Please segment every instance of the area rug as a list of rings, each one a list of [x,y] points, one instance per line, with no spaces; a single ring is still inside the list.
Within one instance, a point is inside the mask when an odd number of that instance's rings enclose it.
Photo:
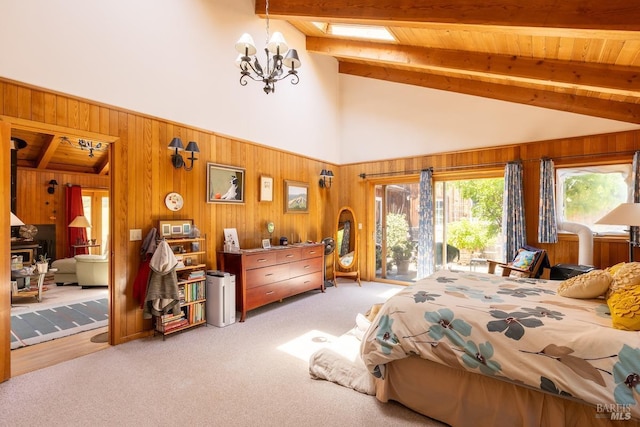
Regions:
[[[84,301],[17,314],[11,315],[11,349],[14,349],[47,341],[102,327],[108,325],[108,298],[100,298],[99,299]]]

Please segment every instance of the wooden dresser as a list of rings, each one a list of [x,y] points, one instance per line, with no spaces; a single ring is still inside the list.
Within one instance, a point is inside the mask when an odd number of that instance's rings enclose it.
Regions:
[[[273,247],[269,249],[250,249],[237,252],[226,252],[218,251],[217,256],[217,266],[219,270],[236,275],[236,308],[240,313],[240,322],[244,322],[247,311],[309,290],[318,289],[324,292],[324,280],[323,276],[324,260],[324,249],[323,244],[298,244],[294,245]]]

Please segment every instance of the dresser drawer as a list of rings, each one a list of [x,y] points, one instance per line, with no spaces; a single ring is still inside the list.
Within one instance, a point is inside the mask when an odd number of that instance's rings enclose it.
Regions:
[[[251,269],[246,271],[246,281],[247,279],[246,287],[247,289],[288,279],[290,276],[290,271],[289,264],[281,264],[267,267]]]
[[[322,271],[322,264],[323,258],[312,258],[294,262],[290,264],[290,277],[295,277],[304,275],[320,271]]]
[[[300,293],[315,289],[320,289],[322,285],[323,279],[323,273],[321,271],[310,274],[293,278],[286,281],[286,287],[280,291],[285,293],[285,297],[296,295]]]
[[[245,263],[244,268],[247,270],[272,265],[276,263],[276,253],[272,251],[266,251],[245,256]]]
[[[275,301],[279,301],[289,295],[286,291],[286,282],[281,282],[277,283],[274,283],[252,288],[246,290],[247,308],[249,310],[262,306]]]
[[[301,259],[301,252],[300,248],[289,248],[285,249],[280,249],[276,250],[276,262],[279,263],[291,262],[296,261]]]
[[[317,246],[319,245],[315,245],[311,246],[305,246],[301,248],[302,256],[302,258],[309,258],[322,257],[324,254],[324,247],[323,245]]]

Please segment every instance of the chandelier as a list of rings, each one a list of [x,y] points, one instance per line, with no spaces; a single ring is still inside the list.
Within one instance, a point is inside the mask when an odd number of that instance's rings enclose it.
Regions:
[[[265,85],[263,89],[266,94],[275,92],[275,83],[288,77],[292,78],[291,83],[295,85],[299,82],[299,78],[297,74],[297,70],[301,65],[296,49],[289,49],[287,44],[283,36],[280,32],[275,32],[270,38],[269,25],[269,1],[266,1],[266,28],[267,40],[265,49],[266,59],[264,66],[260,64],[259,60],[255,55],[257,51],[253,39],[248,33],[244,33],[235,45],[236,49],[240,54],[236,61],[241,71],[240,84],[245,87],[250,79],[261,82]]]

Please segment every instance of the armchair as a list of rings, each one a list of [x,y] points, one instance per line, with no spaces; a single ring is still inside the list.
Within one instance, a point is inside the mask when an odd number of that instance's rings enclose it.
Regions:
[[[109,268],[108,259],[106,256],[98,255],[75,255],[76,265],[77,284],[83,288],[93,286],[108,286],[109,278]]]
[[[543,276],[543,271],[550,268],[550,264],[548,256],[545,250],[524,245],[516,254],[511,262],[505,263],[491,260],[487,260],[488,264],[488,273],[495,274],[496,265],[502,268],[502,276],[510,276],[511,272],[519,273],[523,277],[538,278]]]

